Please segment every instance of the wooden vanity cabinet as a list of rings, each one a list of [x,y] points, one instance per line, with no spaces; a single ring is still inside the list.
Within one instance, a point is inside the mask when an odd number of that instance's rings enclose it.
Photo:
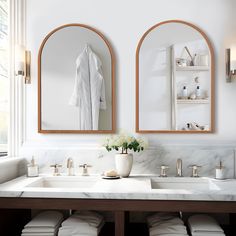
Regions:
[[[36,198],[0,198],[0,208],[1,216],[0,220],[1,224],[5,222],[8,226],[0,228],[0,230],[9,228],[13,225],[22,226],[22,229],[27,220],[30,215],[30,210],[23,210],[26,209],[40,209],[63,210],[69,209],[78,210],[86,210],[109,211],[114,213],[115,225],[115,236],[125,236],[125,231],[126,213],[129,212],[177,212],[179,211],[184,212],[207,213],[230,213],[230,222],[234,236],[236,233],[235,227],[236,225],[236,219],[235,215],[236,211],[236,202],[230,201],[225,202],[221,201],[192,201],[160,200],[134,200],[112,199],[70,199]],[[9,236],[13,236],[10,234],[2,234],[0,231],[0,235]]]

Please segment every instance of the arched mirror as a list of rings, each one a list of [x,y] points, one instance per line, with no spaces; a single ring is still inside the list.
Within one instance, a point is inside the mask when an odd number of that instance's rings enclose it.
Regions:
[[[38,60],[38,132],[43,133],[111,133],[115,131],[115,87],[114,56],[111,46],[106,38],[97,30],[89,26],[80,24],[68,24],[57,28],[48,34],[42,43],[39,51]]]
[[[204,32],[194,25],[183,21],[174,20],[159,23],[148,30],[141,39],[138,45],[136,53],[136,131],[144,133],[209,133],[214,131],[214,56],[213,49],[208,38]]]

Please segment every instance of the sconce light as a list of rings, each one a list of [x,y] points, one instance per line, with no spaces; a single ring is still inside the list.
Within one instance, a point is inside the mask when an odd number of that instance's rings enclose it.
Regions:
[[[233,80],[231,79],[236,79],[236,45],[230,48],[226,49],[226,82],[230,82]]]
[[[19,45],[18,44],[15,48],[15,67],[16,75],[19,76],[19,75],[24,76],[25,80],[25,84],[30,84],[31,82],[31,73],[30,69],[31,63],[31,52],[26,50],[25,49],[23,46]]]

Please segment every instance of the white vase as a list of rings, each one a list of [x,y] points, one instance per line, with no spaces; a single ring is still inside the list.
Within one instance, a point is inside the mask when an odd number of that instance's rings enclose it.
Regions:
[[[118,173],[121,177],[128,177],[131,171],[133,162],[133,154],[116,154],[115,157],[115,161],[116,169]]]

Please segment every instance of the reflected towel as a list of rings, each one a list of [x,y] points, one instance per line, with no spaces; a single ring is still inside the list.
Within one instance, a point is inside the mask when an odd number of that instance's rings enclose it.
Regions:
[[[218,232],[219,233],[224,233],[223,229],[220,226],[216,220],[212,217],[211,216],[198,214],[199,215],[194,215],[190,217],[189,216],[188,222],[190,230],[193,233],[213,233],[213,234]]]
[[[24,228],[35,228],[44,227],[57,228],[60,224],[63,219],[63,217],[62,213],[55,211],[44,211],[35,216],[28,224],[26,224]]]

